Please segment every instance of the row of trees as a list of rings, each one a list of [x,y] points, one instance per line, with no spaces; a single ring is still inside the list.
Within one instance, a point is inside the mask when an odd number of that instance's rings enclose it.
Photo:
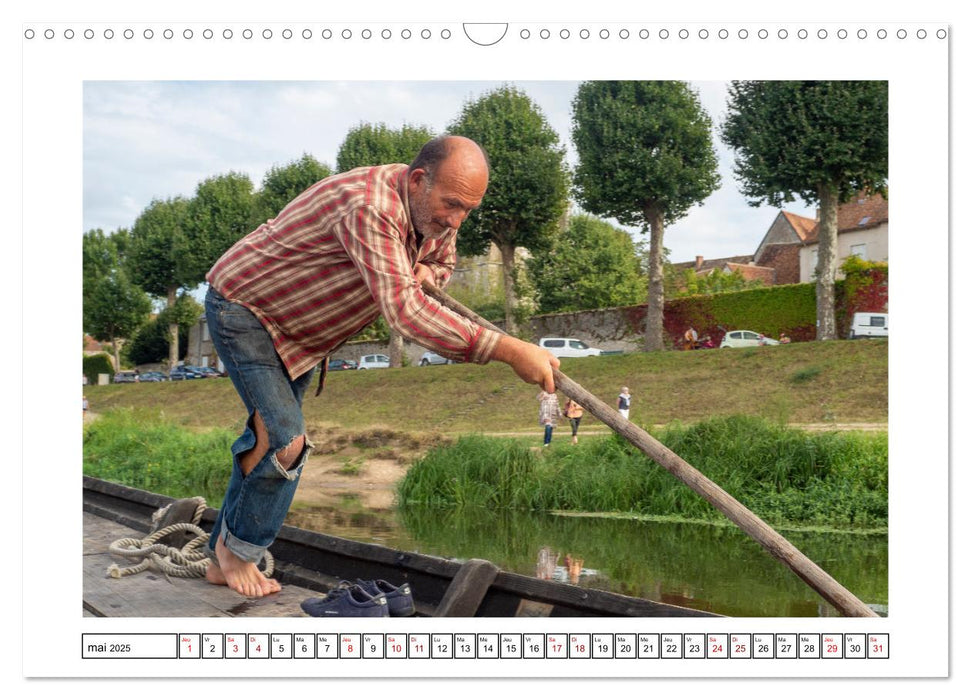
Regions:
[[[446,131],[475,139],[489,153],[492,169],[489,190],[481,207],[470,215],[459,235],[459,253],[464,256],[481,255],[494,243],[502,255],[506,328],[516,332],[517,285],[515,252],[518,247],[531,251],[527,269],[541,312],[637,303],[648,300],[646,350],[662,349],[664,294],[664,230],[720,187],[711,121],[690,85],[677,81],[594,81],[581,83],[572,105],[572,137],[579,160],[571,173],[557,135],[528,94],[506,85],[468,102]],[[885,190],[887,173],[887,85],[883,82],[847,81],[793,82],[733,81],[720,138],[735,151],[735,173],[750,204],[780,206],[798,197],[821,208],[817,303],[820,339],[836,338],[834,295],[837,205],[859,189]],[[170,336],[170,363],[178,361],[178,299],[201,282],[210,266],[233,242],[276,214],[297,194],[332,171],[306,154],[300,160],[269,170],[257,191],[246,175],[232,172],[202,181],[191,199],[153,200],[130,228],[107,236],[96,230],[85,235],[85,328],[101,341],[127,335],[147,313],[146,294],[165,300]],[[422,144],[434,135],[428,128],[406,125],[400,129],[363,123],[348,134],[336,157],[338,171],[384,162],[409,162]],[[585,212],[640,229],[650,240],[643,279],[631,238],[620,229],[589,215],[566,217],[570,194]]]

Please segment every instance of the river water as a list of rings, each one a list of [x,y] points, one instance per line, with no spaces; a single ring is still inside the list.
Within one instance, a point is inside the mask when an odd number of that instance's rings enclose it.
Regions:
[[[350,539],[459,560],[485,558],[506,570],[528,575],[551,571],[537,566],[543,560],[556,563],[551,577],[568,581],[567,556],[574,562],[574,584],[584,587],[602,589],[730,616],[801,617],[838,616],[838,612],[792,572],[730,522],[726,526],[514,512],[498,512],[482,509],[445,510],[420,507],[400,507],[384,510],[365,507],[351,494],[337,505],[294,506],[287,518],[287,524]],[[784,537],[880,615],[888,614],[888,536],[812,532],[780,531]]]

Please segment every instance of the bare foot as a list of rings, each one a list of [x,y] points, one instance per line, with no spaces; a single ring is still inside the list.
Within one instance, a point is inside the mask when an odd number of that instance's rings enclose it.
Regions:
[[[218,539],[215,551],[218,563],[211,562],[205,574],[206,580],[215,585],[225,585],[240,594],[249,597],[260,597],[281,591],[281,584],[274,579],[266,577],[255,564],[240,559],[224,546],[222,539]]]

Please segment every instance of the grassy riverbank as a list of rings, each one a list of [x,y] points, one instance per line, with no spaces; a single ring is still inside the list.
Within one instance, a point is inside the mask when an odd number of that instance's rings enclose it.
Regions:
[[[617,356],[564,359],[562,369],[570,377],[612,406],[620,386],[629,385],[633,394],[632,420],[643,426],[661,425],[679,421],[690,423],[718,416],[741,415],[760,416],[781,424],[887,423],[888,406],[888,346],[884,340],[793,343],[785,346],[688,352],[636,353]],[[398,430],[448,433],[536,431],[536,389],[523,383],[501,362],[482,366],[455,365],[328,373],[324,392],[316,398],[309,392],[303,408],[310,428],[333,426],[357,430],[379,426]],[[188,427],[241,429],[246,413],[228,378],[176,382],[110,385],[84,388],[94,413],[119,408],[161,410],[168,419]],[[583,427],[604,427],[588,415]]]
[[[514,440],[472,435],[460,438],[454,445],[435,448],[413,466],[398,489],[401,502],[435,506],[552,511],[566,511],[665,516],[716,522],[724,518],[713,507],[621,438],[614,436],[590,438],[575,446],[562,442],[540,452]],[[811,433],[779,426],[759,418],[738,416],[714,419],[689,426],[674,425],[657,432],[656,437],[765,520],[778,525],[824,527],[855,530],[883,529],[887,524],[887,489],[888,453],[886,433]]]
[[[470,434],[454,440],[437,440],[412,466],[398,488],[399,503],[442,507],[479,507],[494,510],[551,511],[661,517],[720,523],[724,517],[693,492],[621,438],[611,435],[586,437],[576,446],[559,439],[550,449],[537,450],[530,440]],[[887,433],[809,432],[777,425],[757,417],[735,416],[686,425],[676,424],[655,432],[656,437],[765,520],[777,526],[865,531],[881,530],[887,526]],[[228,480],[227,455],[235,434],[227,429],[188,430],[154,412],[125,409],[106,414],[86,428],[84,440],[84,474],[178,497],[201,495],[217,503]]]

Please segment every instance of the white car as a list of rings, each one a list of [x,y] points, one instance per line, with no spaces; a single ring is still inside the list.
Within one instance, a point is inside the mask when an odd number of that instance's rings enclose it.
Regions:
[[[873,337],[888,337],[889,333],[889,314],[878,312],[858,312],[853,315],[851,327],[849,334],[849,339]]]
[[[752,347],[764,345],[780,345],[779,341],[749,330],[727,331],[720,345],[721,348],[729,348]]]
[[[390,368],[390,359],[388,356],[381,354],[369,355],[361,356],[358,362],[357,370],[360,370],[376,368]]]
[[[581,340],[574,338],[552,337],[544,337],[539,340],[538,345],[547,350],[557,357],[576,357],[599,356],[602,352],[600,349],[589,346]]]

